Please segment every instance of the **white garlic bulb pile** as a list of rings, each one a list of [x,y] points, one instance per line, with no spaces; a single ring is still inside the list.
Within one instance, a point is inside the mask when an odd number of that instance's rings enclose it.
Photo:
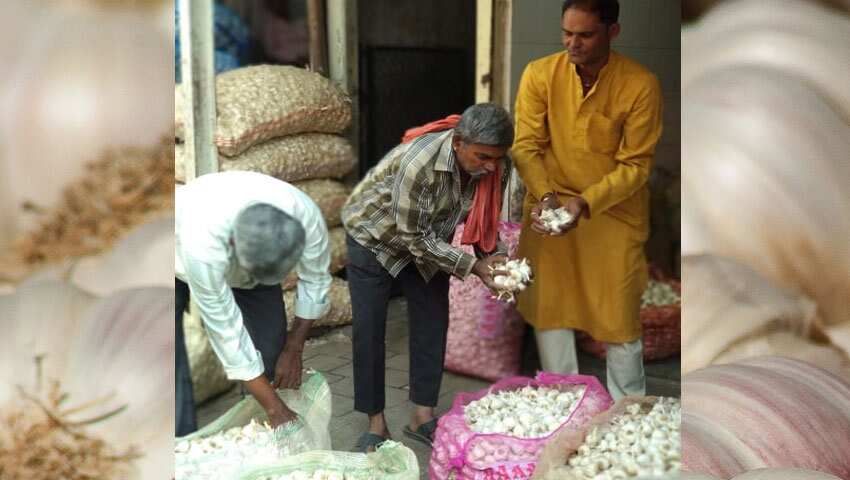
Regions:
[[[587,433],[584,442],[568,460],[569,469],[576,478],[591,480],[609,480],[649,476],[657,477],[678,472],[681,466],[681,442],[680,438],[681,404],[680,399],[670,398],[660,398],[650,407],[636,403],[626,406],[626,412],[613,418],[610,423],[603,426],[595,426]]]
[[[680,295],[668,284],[663,282],[659,282],[655,280],[650,280],[647,288],[643,294],[641,300],[641,307],[652,306],[672,305],[681,303]]]
[[[526,258],[510,260],[504,264],[497,264],[492,267],[493,270],[503,270],[508,272],[508,275],[496,275],[493,280],[499,290],[496,298],[510,302],[515,300],[515,293],[524,290],[531,281],[531,269]]]
[[[257,480],[350,480],[354,477],[339,472],[327,470],[316,470],[311,473],[302,471],[297,471],[275,476],[266,476]]]
[[[176,479],[229,479],[241,467],[248,463],[257,464],[272,463],[290,454],[286,447],[281,447],[275,439],[275,431],[266,423],[260,424],[253,420],[245,426],[231,428],[217,434],[202,438],[189,440],[178,440],[174,447],[176,471]]]
[[[540,220],[552,233],[559,233],[569,224],[574,220],[574,216],[568,212],[565,208],[561,207],[555,209],[546,208],[541,211]]]
[[[564,390],[556,388],[527,386],[520,389],[489,394],[482,398],[471,402],[464,409],[465,420],[472,430],[481,433],[499,433],[521,438],[537,438],[550,435],[569,419],[585,392],[585,386],[579,386]]]

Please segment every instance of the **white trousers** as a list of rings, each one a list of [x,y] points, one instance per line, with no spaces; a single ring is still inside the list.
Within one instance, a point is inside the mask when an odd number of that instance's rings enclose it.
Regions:
[[[646,382],[643,361],[643,352],[642,343],[639,339],[632,342],[621,344],[607,343],[607,358],[606,362],[607,386],[609,392],[615,401],[625,396],[645,396]],[[543,370],[550,372],[564,374],[578,374],[578,366],[574,331],[570,329],[553,329],[549,330],[534,330]]]

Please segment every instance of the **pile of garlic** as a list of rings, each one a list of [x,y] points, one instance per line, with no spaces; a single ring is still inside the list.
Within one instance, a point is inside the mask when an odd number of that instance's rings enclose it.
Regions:
[[[326,470],[317,470],[310,473],[302,471],[297,471],[285,474],[273,476],[265,476],[257,480],[349,480],[354,477],[339,472]]]
[[[604,426],[595,426],[587,434],[583,443],[574,455],[569,458],[567,463],[572,474],[578,478],[590,480],[608,480],[650,476],[661,476],[679,471],[681,466],[681,442],[680,438],[681,404],[679,399],[671,398],[660,398],[647,412],[648,406],[633,404],[626,406],[626,412],[613,418],[610,423]]]
[[[652,306],[672,305],[681,303],[680,295],[668,284],[663,282],[659,282],[655,280],[650,280],[647,288],[643,294],[641,300],[641,307]]]
[[[508,275],[496,275],[493,280],[499,290],[496,298],[510,302],[515,301],[515,293],[524,290],[531,281],[531,269],[526,258],[510,260],[504,264],[497,264],[492,267],[492,270],[503,270],[508,272]]]
[[[266,423],[260,424],[252,419],[250,423],[241,427],[235,427],[204,438],[178,441],[175,446],[176,479],[204,479],[231,478],[230,474],[245,464],[255,464],[272,463],[291,453],[286,447],[282,448],[276,440],[274,430]]]
[[[578,386],[565,390],[556,388],[527,386],[520,389],[489,394],[466,405],[464,412],[465,420],[472,430],[481,433],[499,433],[521,438],[536,438],[548,436],[566,422],[584,395],[585,386]]]
[[[561,232],[564,228],[574,220],[574,216],[569,213],[565,208],[561,207],[555,209],[546,208],[542,210],[539,219],[547,227],[549,231],[556,234]]]

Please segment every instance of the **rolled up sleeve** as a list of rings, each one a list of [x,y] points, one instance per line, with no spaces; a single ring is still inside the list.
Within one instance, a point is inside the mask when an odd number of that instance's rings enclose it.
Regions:
[[[305,229],[306,243],[302,257],[297,267],[298,282],[294,315],[306,320],[315,320],[325,315],[330,307],[328,294],[332,280],[329,270],[330,262],[330,248],[327,228],[318,208],[311,205],[309,210],[302,222]]]

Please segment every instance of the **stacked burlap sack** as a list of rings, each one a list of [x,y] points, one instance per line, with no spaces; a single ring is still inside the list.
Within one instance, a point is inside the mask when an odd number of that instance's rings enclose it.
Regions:
[[[221,171],[243,170],[259,172],[291,183],[311,197],[320,208],[330,233],[331,255],[330,271],[337,274],[346,264],[345,234],[341,224],[340,211],[351,189],[339,180],[350,172],[356,163],[352,147],[340,133],[348,127],[351,119],[350,99],[344,92],[326,78],[316,73],[290,66],[258,65],[224,72],[216,76],[217,123],[213,141],[217,147]],[[201,402],[230,386],[206,338],[202,326],[186,321],[186,336],[196,402]],[[351,323],[351,308],[346,281],[335,279],[329,294],[331,309],[327,315],[314,322],[314,326],[336,326]],[[177,85],[175,92],[175,134],[178,140],[175,150],[175,180],[185,182],[185,149],[181,141],[185,136],[185,117],[191,110],[185,99],[182,85]],[[288,318],[293,319],[296,276],[294,271],[283,283]]]

